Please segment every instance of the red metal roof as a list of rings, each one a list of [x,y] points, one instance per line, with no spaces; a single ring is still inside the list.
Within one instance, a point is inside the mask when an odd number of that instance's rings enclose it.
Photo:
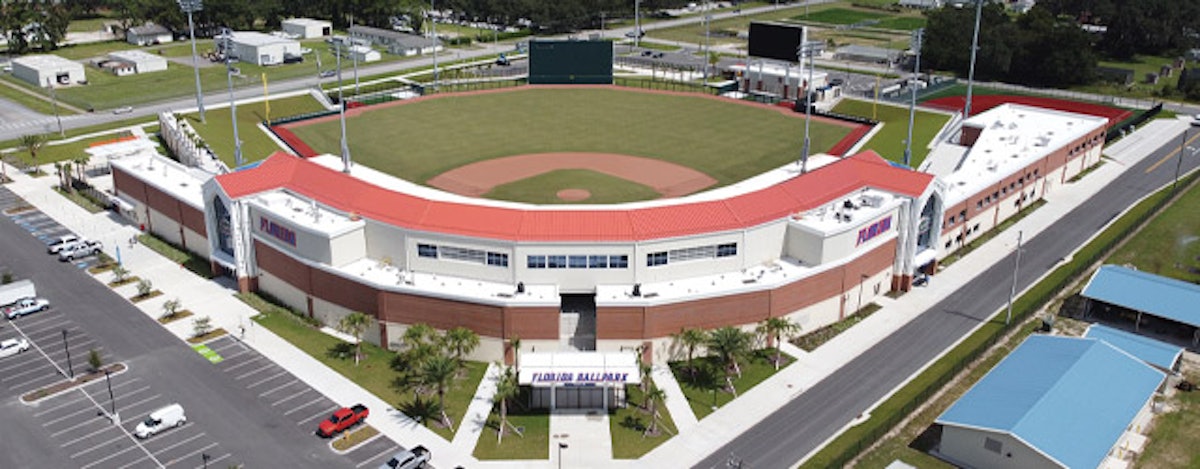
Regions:
[[[303,159],[277,152],[255,168],[217,176],[218,183],[230,197],[237,198],[277,188],[284,188],[341,210],[409,229],[495,239],[537,241],[623,241],[657,239],[748,228],[814,208],[866,186],[916,198],[925,191],[934,176],[893,166],[871,150],[838,161],[772,186],[716,201],[686,202],[654,207],[623,209],[614,207],[589,210],[520,209],[431,200],[383,188]]]

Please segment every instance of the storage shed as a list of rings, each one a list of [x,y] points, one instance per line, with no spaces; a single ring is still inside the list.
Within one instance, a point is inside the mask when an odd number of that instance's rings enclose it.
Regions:
[[[141,50],[114,51],[108,55],[109,59],[113,61],[117,61],[129,64],[133,66],[135,73],[139,74],[152,72],[165,71],[168,67],[166,59],[158,55],[148,53]]]
[[[443,47],[440,41],[421,36],[392,30],[355,25],[350,27],[349,34],[352,38],[365,40],[373,44],[386,47],[389,53],[404,56],[427,54],[432,53],[435,49],[440,51]]]
[[[58,86],[65,86],[80,83],[87,83],[84,67],[81,63],[76,62],[54,55],[30,55],[12,60],[12,72],[15,77],[39,87],[43,87],[51,85]]]
[[[173,42],[173,33],[165,27],[154,23],[146,23],[146,24],[129,28],[126,32],[126,41],[131,44],[142,46],[167,43]]]
[[[293,37],[301,39],[308,39],[329,36],[332,31],[332,23],[329,21],[306,18],[292,18],[283,21],[281,27],[283,31]]]
[[[261,65],[275,65],[284,63],[286,57],[291,56],[299,57],[301,53],[299,41],[274,36],[258,32],[237,31],[232,33],[232,50],[227,53],[241,61]],[[222,38],[217,38],[217,43],[223,48],[223,42]]]

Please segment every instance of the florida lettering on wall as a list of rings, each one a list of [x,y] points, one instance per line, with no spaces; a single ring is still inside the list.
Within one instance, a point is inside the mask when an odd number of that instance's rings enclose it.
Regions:
[[[296,246],[296,235],[294,231],[282,225],[268,219],[260,216],[259,230],[263,232],[269,234],[275,238],[288,244],[294,247]]]
[[[864,228],[859,231],[856,246],[858,246],[890,230],[892,219],[891,215]]]

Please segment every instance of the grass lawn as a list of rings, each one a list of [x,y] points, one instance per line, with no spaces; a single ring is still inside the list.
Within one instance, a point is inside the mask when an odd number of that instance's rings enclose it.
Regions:
[[[103,30],[103,27],[106,22],[115,21],[111,18],[99,17],[98,18],[76,19],[70,21],[67,28],[67,32],[98,32]]]
[[[927,20],[923,17],[893,17],[884,19],[874,27],[886,29],[911,31],[926,26]]]
[[[53,115],[54,111],[54,106],[52,101],[46,92],[18,85],[19,89],[10,86],[6,83],[0,83],[0,97],[12,101],[33,111],[46,115]],[[77,113],[70,109],[62,106],[58,107],[60,115],[73,115]],[[29,90],[38,95],[46,95],[46,99],[31,95],[21,90]]]
[[[1121,247],[1110,257],[1109,263],[1124,265],[1129,264],[1142,271],[1195,283],[1200,281],[1200,217],[1200,189],[1191,189],[1168,207],[1136,236]]]
[[[802,115],[783,110],[698,96],[654,94],[620,89],[567,89],[517,88],[512,91],[470,96],[451,96],[372,110],[347,120],[350,148],[357,162],[420,184],[444,172],[470,163],[519,154],[582,151],[634,155],[674,162],[708,173],[722,185],[733,183],[793,161],[800,147],[804,123]],[[292,128],[293,132],[319,152],[338,153],[339,143],[338,121],[330,121]],[[812,139],[815,152],[828,149],[849,132],[850,128],[813,122]]]
[[[710,27],[710,38],[711,44],[745,44],[746,40],[737,37],[736,32],[748,32],[750,21],[782,21],[798,16],[803,16],[805,12],[805,6],[782,8],[751,15],[747,14],[712,21]],[[705,26],[701,21],[693,24],[647,31],[647,36],[659,39],[692,43],[703,43],[705,36]],[[838,4],[812,5],[809,10],[810,16],[816,15],[825,10],[837,8]]]
[[[96,57],[102,57],[111,52],[138,48],[138,46],[129,43],[123,40],[113,40],[113,41],[89,43],[69,45],[64,45],[58,49],[48,53],[55,55],[71,60],[79,61]],[[97,69],[84,66],[87,68],[88,79],[91,79],[93,73],[102,73]]]
[[[392,384],[396,376],[390,365],[394,353],[365,342],[361,345],[365,358],[356,366],[352,357],[342,359],[340,354],[335,353],[345,342],[321,332],[307,325],[282,308],[276,307],[253,318],[258,324],[267,328],[327,366],[364,388],[384,401],[400,408],[413,399],[411,393],[399,390]],[[487,364],[479,362],[466,362],[466,375],[458,378],[448,389],[445,397],[446,411],[452,420],[456,430],[461,427],[461,420],[483,377]],[[448,440],[452,439],[454,431],[426,421],[426,426]],[[252,301],[246,303],[256,306]]]
[[[481,460],[544,460],[549,458],[550,415],[547,409],[533,409],[523,410],[510,402],[507,419],[511,425],[521,429],[523,436],[515,434],[510,427],[506,432],[502,441],[497,441],[497,429],[499,425],[498,410],[490,413],[486,424],[476,443],[473,456]],[[523,394],[512,402],[528,402],[527,394]]]
[[[53,190],[90,213],[99,213],[105,210],[105,208],[97,205],[80,193],[65,191],[57,187]]]
[[[801,21],[805,21],[838,25],[846,25],[858,23],[866,20],[881,19],[891,15],[876,11],[841,8],[831,8],[804,15],[802,9],[799,15],[791,17],[792,20]]]
[[[71,138],[82,135],[102,132],[134,125],[145,124],[158,121],[156,116],[142,117],[110,122],[86,127],[65,130],[66,137]],[[19,145],[18,139],[10,139],[12,140],[0,141],[0,151],[7,150],[15,150]],[[51,133],[46,136],[57,139],[58,133]],[[114,138],[120,135],[114,132],[109,138]],[[39,153],[39,161],[41,156]]]
[[[203,257],[192,253],[170,243],[152,234],[142,234],[138,236],[138,242],[172,261],[173,263],[182,265],[189,270],[198,275],[205,278],[212,278],[213,274],[209,261]]]
[[[714,357],[697,357],[693,361],[697,363],[694,379],[685,361],[673,362],[669,364],[672,371],[697,418],[702,419],[734,399],[734,395],[723,390],[724,384],[719,365]],[[777,372],[771,360],[775,352],[773,349],[755,351],[750,359],[739,363],[742,373],[740,378],[734,375],[733,384],[739,395],[744,393]],[[781,363],[781,370],[795,359],[783,352]]]
[[[610,431],[612,440],[613,459],[634,459],[639,458],[679,433],[669,412],[664,403],[660,403],[657,410],[659,417],[659,436],[646,436],[644,433],[652,416],[643,407],[645,401],[644,396],[639,387],[626,385],[626,404],[625,408],[618,408],[609,412]]]
[[[903,154],[907,137],[909,112],[907,108],[895,106],[881,102],[877,107],[870,101],[844,99],[833,108],[833,112],[844,114],[874,118],[882,122],[884,126],[866,144],[864,148],[874,150],[886,159],[903,163]],[[911,167],[918,168],[929,151],[928,145],[949,119],[948,115],[918,110],[914,122]],[[873,112],[874,107],[878,112]]]
[[[237,109],[239,139],[242,141],[243,163],[249,163],[263,159],[281,148],[264,132],[256,126],[266,118],[266,102],[238,104]],[[206,123],[201,123],[198,113],[187,114],[185,117],[205,141],[227,166],[233,168],[235,163],[231,108],[206,109]],[[323,110],[322,105],[308,94],[287,98],[270,100],[271,118],[276,118]]]
[[[589,170],[556,170],[518,181],[498,186],[482,196],[488,198],[542,204],[569,203],[594,204],[606,204],[630,202],[658,198],[659,194],[649,187],[620,178]],[[583,189],[591,192],[591,197],[577,202],[567,202],[558,198],[555,193],[564,189]]]
[[[11,155],[25,163],[42,165],[62,161],[69,161],[87,154],[83,151],[94,143],[108,141],[124,136],[129,135],[125,130],[108,135],[99,136],[63,144],[54,144],[50,141],[38,151],[36,160],[32,159],[28,152],[22,149],[16,149]],[[51,135],[57,137],[56,133]]]
[[[882,307],[875,303],[871,303],[863,307],[861,311],[855,313],[839,321],[824,327],[811,331],[805,331],[802,335],[791,340],[791,343],[804,350],[810,352],[815,350],[822,345],[868,317]]]
[[[1157,416],[1149,435],[1149,442],[1134,467],[1139,468],[1193,468],[1200,467],[1200,451],[1195,450],[1200,446],[1200,432],[1195,431],[1196,422],[1200,419],[1200,392],[1176,392],[1172,404],[1178,407],[1175,411]],[[1200,377],[1193,373],[1184,375],[1191,382],[1195,383]]]

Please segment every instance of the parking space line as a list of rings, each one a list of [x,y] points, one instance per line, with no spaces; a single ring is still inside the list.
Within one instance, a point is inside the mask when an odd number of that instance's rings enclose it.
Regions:
[[[40,366],[39,367],[29,370],[12,374],[3,378],[0,378],[0,382],[8,382],[14,379],[16,379],[35,372],[43,372],[48,371]]]
[[[20,367],[28,365],[30,363],[27,361],[18,361],[20,360],[14,362],[14,364],[0,369],[0,374],[3,374]],[[16,355],[16,357],[20,357],[22,355]]]
[[[233,371],[233,370],[254,362],[264,357],[260,356],[262,355],[257,355],[243,362],[234,364],[234,365],[227,368],[223,371],[229,372]]]
[[[191,436],[181,441],[176,442],[168,446],[156,450],[152,453],[159,454],[168,451],[182,445],[203,437],[207,435],[204,431],[199,433]]]
[[[111,439],[90,447],[71,455],[72,459],[76,458],[80,456],[121,440],[125,438],[125,435],[120,435],[115,438]]]
[[[64,376],[66,376],[66,374],[54,361],[50,359],[42,349],[36,342],[30,341],[31,346],[39,352],[49,362]],[[23,331],[16,323],[10,320],[9,322],[12,327],[21,335],[27,339],[29,338]]]
[[[300,381],[293,378],[293,379],[282,385],[276,387],[264,392],[259,394],[259,397],[263,397],[267,395],[282,389]]]
[[[46,414],[70,405],[84,401],[81,397],[78,399],[73,399],[51,408],[45,409],[41,411],[34,413],[34,417],[39,417]]]
[[[88,411],[94,411],[94,408],[84,408],[86,409],[79,410],[55,419],[43,422],[43,427],[49,428],[49,426],[64,420],[72,416]],[[157,394],[153,396],[131,404],[125,404],[122,406],[127,409],[153,399],[161,397],[162,396]]]
[[[275,374],[262,379],[251,384],[246,387],[250,389],[268,382],[280,376],[288,374],[287,370],[283,370]]]
[[[360,468],[382,457],[385,457],[389,454],[395,451],[399,451],[399,447],[393,444],[389,449],[382,452],[363,461],[358,463],[355,467]]]
[[[295,407],[288,411],[284,412],[284,415],[290,415],[301,409],[302,409],[316,403],[318,403],[327,399],[323,396],[322,396],[297,407]]]
[[[31,330],[31,327],[26,327],[26,331],[29,335],[31,339],[43,342],[47,342],[52,341],[61,342],[61,329],[52,326],[41,330]],[[68,332],[68,338],[71,339],[81,337],[87,338],[87,336],[81,332],[76,331],[74,332]],[[74,340],[69,340],[70,345],[75,345]]]
[[[87,469],[90,467],[94,466],[126,452],[138,448],[138,446],[130,446],[122,450],[111,454],[103,458],[94,461],[88,464],[81,467],[81,469]]]
[[[140,463],[144,460],[149,456],[143,456],[123,466],[121,466],[117,469],[125,469],[136,465]]]
[[[216,347],[211,346],[212,343],[210,343],[210,347],[214,350],[219,352],[227,349],[236,347],[238,345],[237,344],[233,342],[229,342],[222,346]]]
[[[282,399],[271,404],[272,406],[276,406],[282,403],[300,396],[306,393],[312,389],[307,386],[299,392],[291,395]]]
[[[96,435],[102,432],[108,431],[112,430],[110,424],[104,424],[100,429],[92,432],[85,435],[68,441],[59,446],[65,448],[78,442]]]
[[[334,406],[327,409],[312,415],[304,419],[297,423],[297,426],[308,425],[312,424],[312,420],[317,419],[322,416],[329,414],[338,409],[338,406]]]
[[[199,449],[185,454],[177,458],[174,458],[170,463],[180,462],[189,458],[218,446],[218,443],[212,443]],[[208,462],[211,464],[211,461]]]
[[[231,455],[230,453],[226,453],[216,458],[210,459],[204,464],[200,466],[196,466],[195,469],[202,469],[206,467],[210,464],[214,464],[220,461],[230,457]],[[237,467],[241,467],[239,464]]]
[[[57,376],[52,373],[33,377],[19,383],[14,383],[9,385],[10,389],[17,390],[17,394],[24,394],[26,393],[66,379],[66,376]]]
[[[40,315],[36,315],[31,319],[22,322],[26,327],[24,328],[33,330],[36,333],[46,331],[37,327],[49,321],[53,321],[56,318],[49,314],[45,314],[46,312],[42,312]],[[47,312],[51,310],[48,309]]]
[[[81,422],[68,428],[51,433],[51,437],[57,437],[63,434],[77,429],[86,425],[91,425],[97,423],[95,419],[87,418]],[[106,429],[109,428],[109,425],[105,425]]]
[[[236,376],[234,380],[240,380],[247,377],[251,376],[269,368],[276,366],[273,362],[268,364],[261,367],[246,373]]]
[[[93,340],[88,339],[78,344],[72,343],[70,348],[76,349],[75,354],[81,354],[85,356],[93,349],[87,346],[97,343]],[[59,348],[54,348],[47,352],[47,354],[52,356],[57,355],[66,355],[66,350]],[[103,356],[101,349],[95,348],[96,351]],[[81,347],[86,349],[82,351],[77,349]]]

